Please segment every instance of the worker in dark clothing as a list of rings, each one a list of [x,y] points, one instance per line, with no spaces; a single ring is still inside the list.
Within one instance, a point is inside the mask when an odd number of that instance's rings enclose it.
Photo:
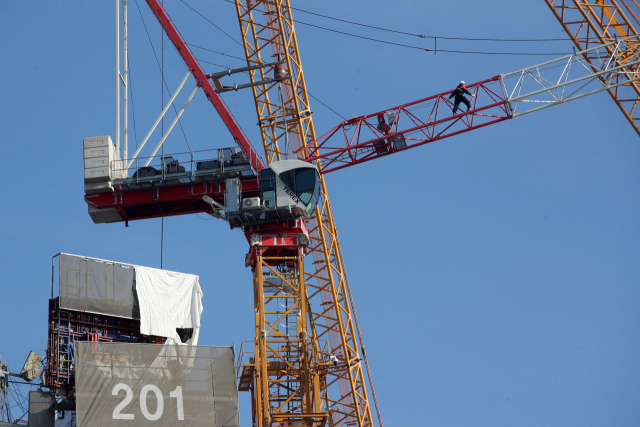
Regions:
[[[381,132],[385,134],[387,134],[391,128],[390,127],[385,121],[384,118],[383,114],[378,114],[377,119],[378,117],[378,122],[377,129]]]
[[[377,128],[382,134],[388,135],[391,128],[386,122],[382,113],[377,115],[378,123]],[[384,154],[388,152],[387,143],[391,140],[387,139],[382,139],[374,142],[373,144],[378,154]]]
[[[476,95],[473,95],[466,89],[464,81],[461,81],[457,88],[453,91],[449,97],[449,99],[455,96],[454,102],[453,115],[455,115],[460,103],[466,104],[468,112],[471,108],[471,104],[469,100],[464,96],[465,93],[469,95],[473,98]]]

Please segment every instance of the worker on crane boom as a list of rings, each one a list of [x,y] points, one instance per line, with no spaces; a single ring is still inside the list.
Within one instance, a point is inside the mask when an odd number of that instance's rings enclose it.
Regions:
[[[381,132],[385,134],[389,133],[391,127],[385,122],[384,117],[382,113],[381,113],[377,115],[378,121],[377,129]]]
[[[456,88],[451,94],[448,99],[450,99],[455,96],[454,102],[453,115],[455,115],[457,110],[460,103],[464,103],[467,107],[467,111],[471,110],[471,105],[469,100],[464,96],[465,93],[469,95],[473,98],[476,94],[472,94],[466,89],[464,81],[461,81],[459,85]]]

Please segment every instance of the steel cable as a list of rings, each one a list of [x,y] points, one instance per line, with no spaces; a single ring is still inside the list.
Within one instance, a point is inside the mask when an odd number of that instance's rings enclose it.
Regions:
[[[156,53],[148,31],[137,0],[136,1],[136,5],[138,9],[143,25],[153,52],[158,66],[162,74],[162,67],[161,67]],[[190,147],[180,119],[177,120],[180,126],[183,136],[188,147],[189,151],[191,151]],[[171,93],[169,89],[163,74],[162,78],[165,88],[171,97]],[[172,104],[175,113],[177,116],[177,111],[175,105]]]

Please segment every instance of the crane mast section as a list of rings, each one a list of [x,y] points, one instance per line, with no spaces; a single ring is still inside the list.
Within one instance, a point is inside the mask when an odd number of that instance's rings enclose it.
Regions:
[[[314,427],[321,427],[325,425],[329,416],[327,410],[321,408],[326,401],[326,377],[331,365],[326,340],[322,345],[315,335],[309,311],[310,306],[304,279],[304,253],[308,238],[305,233],[304,222],[296,221],[297,225],[282,227],[262,227],[245,233],[251,244],[250,251],[254,276],[254,291],[256,340],[243,343],[239,360],[240,376],[239,391],[252,391],[254,425],[296,425]]]
[[[613,48],[607,49],[616,64],[625,67],[613,76],[606,90],[623,113],[636,132],[640,135],[640,111],[637,107],[640,96],[640,83],[637,79],[637,67],[626,67],[638,59],[640,44],[637,39],[628,39],[638,35],[637,29],[633,26],[639,22],[638,14],[640,6],[636,0],[544,0],[578,49],[587,51],[592,47],[608,45],[621,39],[630,40],[627,49],[614,52]],[[598,57],[592,54],[584,54],[583,57],[594,72],[598,71]]]
[[[274,77],[287,79],[254,87],[253,92],[265,153],[265,158],[268,163],[282,159],[290,151],[296,152],[298,158],[305,161],[305,150],[316,138],[308,96],[289,2],[285,0],[236,0],[236,7],[248,66],[284,61],[282,68],[266,67],[251,71],[250,78],[252,83],[268,80],[274,72]],[[313,258],[311,271],[304,272],[310,307],[310,318],[318,340],[328,340],[330,353],[336,360],[335,368],[327,372],[327,391],[324,406],[329,413],[328,423],[332,426],[341,427],[345,425],[362,427],[372,425],[371,412],[363,371],[348,289],[348,283],[339,251],[338,238],[324,178],[321,177],[320,200],[312,217],[307,223],[309,238],[308,252]],[[266,426],[256,412],[254,407],[254,419],[259,427]],[[275,415],[281,409],[273,404],[271,409]],[[275,417],[272,424],[282,425],[282,421]]]
[[[146,0],[151,9],[168,36],[187,65],[195,77],[198,86],[202,87],[207,97],[214,107],[231,133],[235,141],[241,148],[250,161],[255,170],[260,170],[265,167],[257,154],[233,117],[213,87],[207,76],[168,17],[163,7],[159,4],[157,0]]]

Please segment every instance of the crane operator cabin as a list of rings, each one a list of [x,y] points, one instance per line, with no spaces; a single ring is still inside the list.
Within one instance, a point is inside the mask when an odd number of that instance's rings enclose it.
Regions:
[[[267,167],[255,174],[248,158],[236,147],[217,149],[217,158],[179,162],[179,154],[163,156],[156,167],[147,165],[138,167],[132,175],[122,166],[122,162],[113,154],[114,150],[102,149],[105,158],[91,157],[96,145],[113,146],[110,136],[85,138],[85,191],[91,217],[95,223],[116,222],[145,218],[138,213],[149,210],[154,206],[165,214],[177,214],[182,212],[162,203],[162,193],[179,190],[195,185],[191,191],[193,198],[192,207],[202,212],[210,211],[213,216],[228,221],[232,228],[269,222],[311,217],[318,203],[320,190],[320,175],[315,165],[300,160],[288,159],[273,162]],[[129,197],[137,203],[137,208],[105,208],[100,202],[102,198],[112,196],[115,188],[129,196],[123,198],[124,205]],[[140,210],[140,200],[147,193],[150,203]],[[107,167],[92,167],[96,163]]]

